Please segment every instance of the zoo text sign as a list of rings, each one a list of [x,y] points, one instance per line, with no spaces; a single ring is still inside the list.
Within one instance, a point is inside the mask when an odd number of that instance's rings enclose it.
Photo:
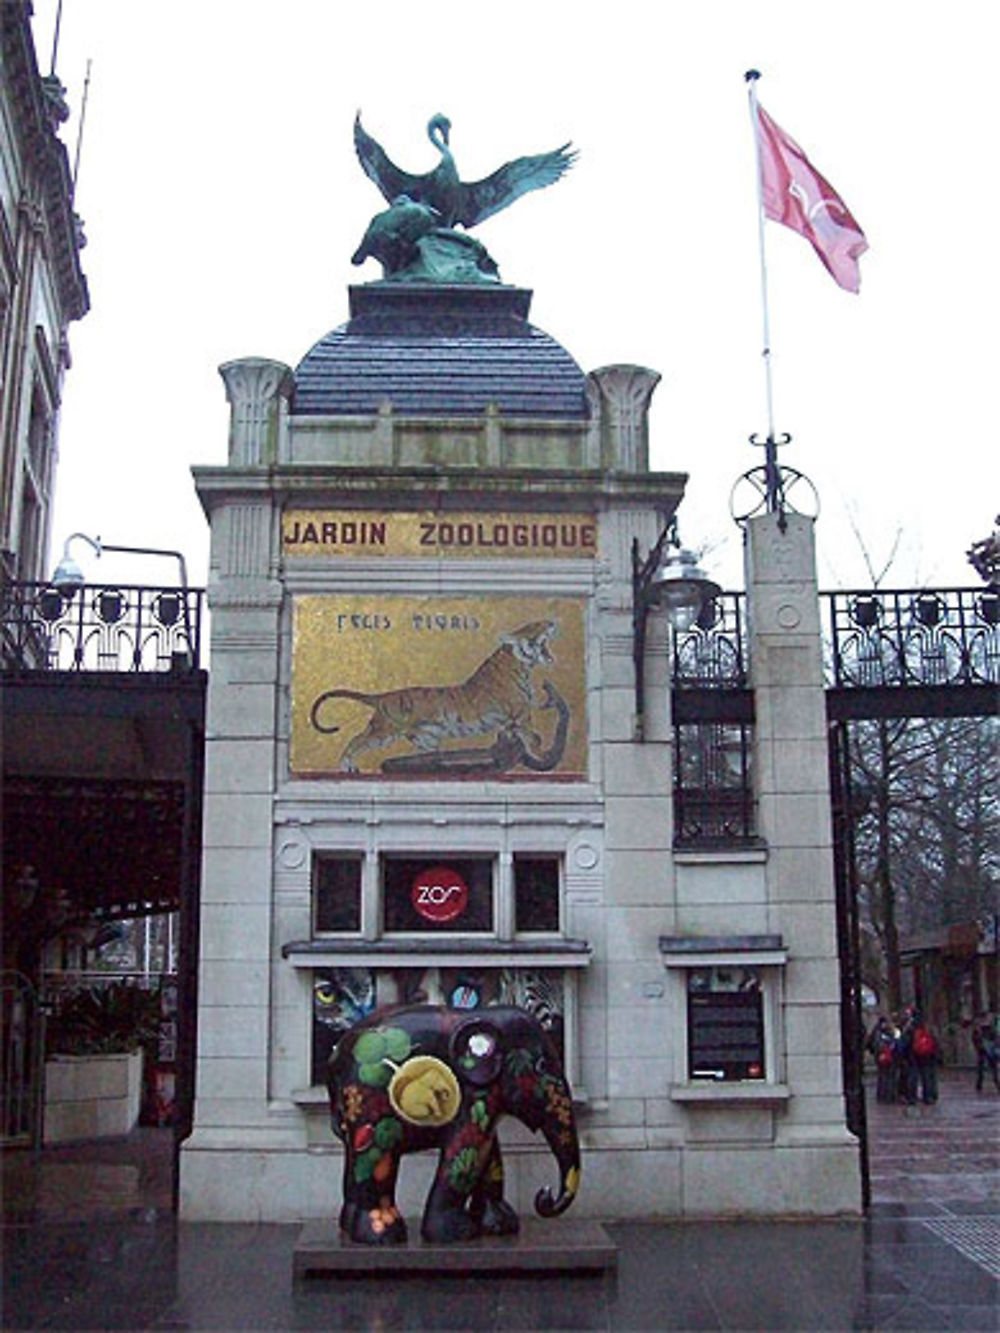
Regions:
[[[372,510],[287,510],[282,517],[282,552],[287,556],[342,556],[437,557],[594,558],[597,551],[597,522],[593,515],[575,513],[457,512],[407,512],[380,514]]]
[[[436,924],[448,922],[462,915],[468,905],[469,887],[458,873],[448,867],[436,866],[420,872],[414,879],[411,890],[411,901],[416,912],[423,918]]]

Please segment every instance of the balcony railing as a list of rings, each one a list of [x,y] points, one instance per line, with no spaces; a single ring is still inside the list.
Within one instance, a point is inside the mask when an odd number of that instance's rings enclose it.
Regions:
[[[820,593],[824,639],[827,649],[827,685],[839,688],[1000,684],[1000,589],[986,588],[837,591]],[[725,592],[708,604],[692,629],[674,634],[673,685],[676,690],[739,690],[748,684],[745,595]]]
[[[49,583],[6,582],[0,588],[0,665],[6,671],[157,672],[197,670],[200,659],[202,589],[124,585],[86,585],[67,596]]]

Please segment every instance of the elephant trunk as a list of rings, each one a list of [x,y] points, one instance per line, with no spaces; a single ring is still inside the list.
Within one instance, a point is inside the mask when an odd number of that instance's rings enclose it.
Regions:
[[[544,1186],[537,1194],[535,1200],[536,1211],[543,1217],[554,1217],[564,1212],[573,1201],[579,1188],[580,1174],[580,1155],[578,1138],[571,1112],[567,1119],[564,1112],[564,1119],[560,1120],[553,1115],[548,1116],[542,1127],[542,1131],[559,1165],[560,1181],[558,1193],[554,1196],[550,1188]],[[569,1096],[567,1087],[567,1106]]]

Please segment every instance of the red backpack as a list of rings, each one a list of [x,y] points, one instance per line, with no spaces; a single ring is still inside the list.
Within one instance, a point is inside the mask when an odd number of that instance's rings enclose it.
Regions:
[[[918,1058],[928,1058],[936,1054],[936,1042],[930,1031],[924,1026],[920,1026],[914,1031],[912,1047],[914,1055]]]

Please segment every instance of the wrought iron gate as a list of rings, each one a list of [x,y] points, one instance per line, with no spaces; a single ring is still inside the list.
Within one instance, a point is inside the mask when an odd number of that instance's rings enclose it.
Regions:
[[[1000,589],[992,585],[969,589],[862,590],[820,594],[828,659],[827,703],[838,947],[840,961],[842,1058],[846,1124],[859,1140],[864,1206],[869,1202],[867,1127],[864,1096],[860,932],[854,826],[857,813],[852,791],[848,741],[851,722],[884,718],[996,717],[1000,711]],[[678,845],[751,842],[756,838],[752,775],[747,756],[752,753],[754,705],[745,645],[745,598],[726,592],[707,604],[692,629],[675,635],[672,702],[676,742],[675,783],[675,834]],[[706,760],[705,747],[720,751]]]
[[[5,1146],[23,1145],[38,1149],[41,1145],[42,1081],[44,1069],[44,1018],[36,988],[21,972],[5,970],[0,973],[0,1068],[2,1072],[0,1083],[0,1141]]]

